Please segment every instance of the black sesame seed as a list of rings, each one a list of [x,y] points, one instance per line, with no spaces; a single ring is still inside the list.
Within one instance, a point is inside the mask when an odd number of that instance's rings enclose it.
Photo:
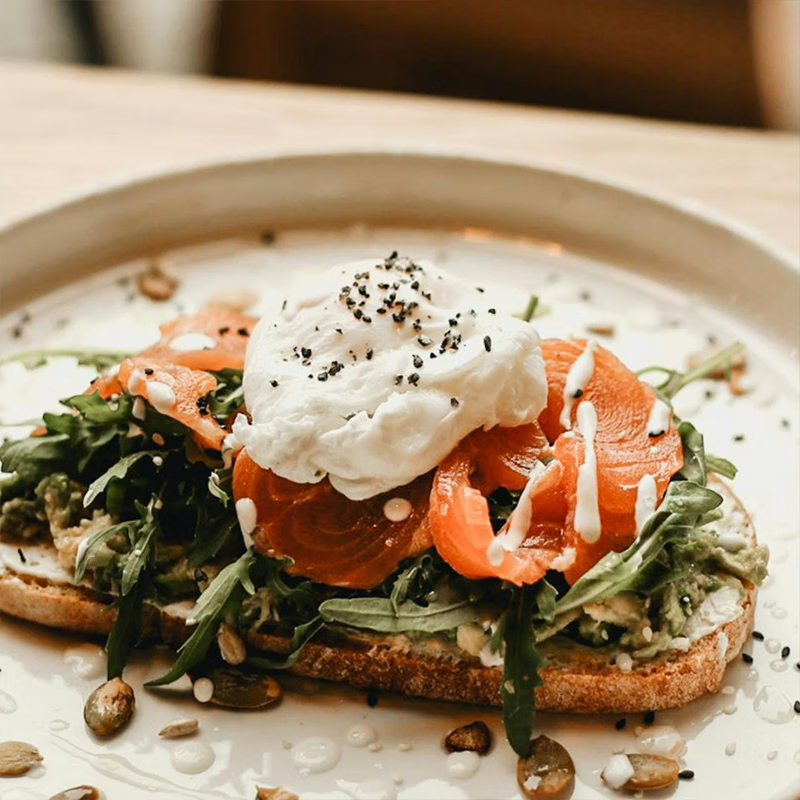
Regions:
[[[744,434],[735,434],[733,437],[733,441],[738,442],[744,441],[745,438]]]
[[[800,671],[800,662],[796,662],[795,665],[795,669],[799,671]]]
[[[757,630],[753,630],[751,636],[752,634],[752,638],[758,641],[764,641],[764,634]]]
[[[781,651],[781,658],[784,659],[788,658],[789,655],[791,651],[789,646],[784,646]]]
[[[798,714],[800,714],[800,700],[796,700],[793,705],[794,712]]]
[[[404,322],[405,318],[405,311],[400,311],[402,312],[392,314],[392,318],[394,322],[399,323]]]
[[[414,355],[412,359],[414,367],[419,368],[423,367],[424,361],[419,355],[415,354]]]
[[[481,287],[475,287],[478,292],[480,293],[484,293],[485,291],[485,289]]]
[[[584,392],[583,389],[577,388],[573,394],[573,399],[577,399],[583,396]]]
[[[205,416],[210,414],[209,410],[207,407],[203,406],[198,408],[198,411],[201,416]]]
[[[359,308],[358,308],[352,313],[356,320],[360,319],[363,315],[363,311]]]
[[[247,337],[250,335],[248,329],[244,327],[240,328],[239,328],[237,332],[240,336]]]
[[[21,337],[22,335],[22,330],[21,328],[17,326],[12,329],[11,334],[13,338],[17,339]]]
[[[454,327],[458,325],[458,320],[454,318],[450,318],[452,319],[449,319],[449,325],[452,327]]]
[[[492,342],[491,337],[487,335],[487,336],[484,337],[483,341],[484,347],[487,352],[491,352],[492,346]]]
[[[695,773],[693,770],[687,769],[679,772],[678,775],[679,779],[684,780],[690,780],[694,779]]]
[[[364,315],[362,319],[362,322],[369,324],[372,321],[370,316],[366,315]]]
[[[343,335],[343,331],[341,328],[337,327],[334,329],[338,334]]]
[[[220,335],[224,335],[229,332],[230,328],[229,326],[223,326],[218,329],[218,332]]]
[[[416,386],[418,383],[420,378],[419,374],[415,372],[408,375],[407,379],[409,384]]]
[[[17,548],[17,550],[21,563],[25,564],[26,562],[26,558],[22,549],[21,548]]]
[[[310,358],[312,354],[312,350],[311,349],[306,347],[302,347],[301,349],[301,353],[303,358],[306,359]]]
[[[396,375],[394,379],[394,381],[395,385],[399,385],[402,383],[403,379],[403,375]]]
[[[359,294],[365,297],[369,297],[368,289],[366,285],[360,285],[358,289]]]
[[[378,697],[377,693],[373,692],[368,692],[366,696],[366,701],[368,706],[372,708],[376,707],[378,703]]]
[[[418,290],[419,288],[419,281],[416,281],[416,280],[411,283],[411,288],[414,290]]]
[[[269,246],[274,244],[276,237],[276,233],[268,231],[261,234],[261,243],[266,246]]]
[[[317,380],[322,382],[327,381],[328,377],[328,373],[326,372],[322,372],[317,375]]]
[[[490,308],[489,310],[488,308],[488,313],[494,315],[496,314],[496,309],[494,308]]]
[[[655,711],[649,711],[644,714],[643,718],[644,724],[649,725],[653,724],[655,720]]]
[[[379,307],[376,311],[377,314],[381,314],[382,315],[387,313],[387,309],[383,307]]]
[[[367,360],[371,360],[372,359],[374,354],[374,350],[370,347],[366,352],[365,356]]]
[[[456,408],[459,406],[459,402],[457,398],[453,397],[451,397],[450,401],[451,407]]]
[[[787,430],[790,426],[790,422],[788,419],[784,418],[781,420],[781,424],[783,428],[787,428]]]
[[[428,347],[433,344],[433,340],[426,336],[420,336],[417,340],[420,345],[424,347]]]
[[[430,301],[431,299],[431,293],[429,292],[421,291],[421,295],[427,300]]]
[[[743,661],[747,664],[752,664],[753,662],[753,656],[747,653],[742,653],[741,656]]]
[[[273,388],[278,387],[279,384],[278,381],[273,379],[274,380],[270,380],[270,384]]]
[[[626,727],[627,721],[625,717],[618,719],[614,724],[615,729],[618,730],[622,730]]]

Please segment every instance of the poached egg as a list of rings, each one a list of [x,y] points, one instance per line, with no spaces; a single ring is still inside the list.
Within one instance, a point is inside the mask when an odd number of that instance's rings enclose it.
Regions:
[[[233,427],[234,435],[257,464],[297,483],[317,483],[327,476],[334,488],[352,500],[363,500],[406,484],[437,466],[465,435],[479,428],[517,426],[535,421],[546,404],[547,387],[538,334],[530,323],[495,311],[479,291],[428,262],[416,262],[393,254],[385,260],[365,260],[334,268],[311,287],[290,294],[277,318],[263,318],[251,334],[244,371],[244,397],[251,421],[240,414]]]

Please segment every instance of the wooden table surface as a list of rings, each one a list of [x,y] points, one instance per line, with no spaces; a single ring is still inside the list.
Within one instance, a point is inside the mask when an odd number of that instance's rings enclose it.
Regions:
[[[800,138],[793,134],[708,127],[539,108],[281,85],[158,76],[119,71],[0,62],[0,221],[16,218],[94,185],[130,176],[233,155],[264,153],[274,149],[400,142],[455,150],[461,147],[488,149],[507,158],[517,156],[592,172],[686,197],[747,224],[796,256],[800,251]]]

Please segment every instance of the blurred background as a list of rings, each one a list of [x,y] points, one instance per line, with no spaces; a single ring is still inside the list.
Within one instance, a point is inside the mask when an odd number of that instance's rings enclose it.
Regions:
[[[161,72],[210,74],[215,76],[485,99],[724,125],[800,129],[800,0],[0,0],[0,57],[69,62]]]

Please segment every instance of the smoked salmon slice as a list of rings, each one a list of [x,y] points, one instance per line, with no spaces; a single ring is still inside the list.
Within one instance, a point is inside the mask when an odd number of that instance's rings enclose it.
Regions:
[[[363,589],[375,587],[395,570],[402,560],[420,554],[432,546],[428,515],[431,474],[422,476],[406,486],[363,501],[353,501],[333,489],[327,479],[315,484],[299,484],[286,480],[259,466],[243,451],[235,462],[233,484],[235,500],[252,499],[256,507],[256,527],[252,534],[256,550],[266,555],[290,557],[294,562],[286,571],[329,585]],[[408,516],[397,521],[390,520],[383,509],[387,501],[396,498],[408,501],[410,508]]]
[[[640,480],[650,475],[656,487],[656,501],[662,497],[671,478],[683,466],[682,445],[670,413],[662,414],[664,430],[653,431],[651,416],[658,401],[655,392],[605,349],[585,341],[545,340],[542,345],[548,384],[548,404],[538,420],[552,450],[522,428],[494,429],[467,437],[436,471],[431,498],[431,529],[438,552],[458,572],[470,578],[500,578],[518,584],[535,582],[549,569],[559,569],[571,584],[608,552],[624,550],[636,538],[636,503]],[[502,553],[502,560],[490,560],[489,549],[494,539],[486,497],[499,486],[516,491],[525,487],[534,461],[552,457],[552,461],[537,470],[527,491],[530,519],[527,536],[513,551]],[[595,504],[600,523],[596,539],[576,530],[580,469],[587,461],[588,446],[595,461],[596,494],[588,501]],[[590,403],[597,417],[593,443],[575,425],[580,403]],[[577,378],[568,379],[574,367],[581,375],[578,388],[571,390]]]
[[[86,393],[96,391],[105,399],[124,392],[143,397],[160,412],[175,419],[188,427],[201,447],[219,451],[227,431],[212,417],[202,399],[217,387],[217,380],[209,373],[230,369],[243,369],[249,335],[257,321],[254,317],[219,308],[208,308],[191,315],[184,315],[161,326],[161,339],[134,358],[124,360],[118,369],[94,381]],[[170,391],[174,397],[174,403],[162,402],[156,404],[148,386],[152,381],[157,384],[156,393],[169,399]],[[134,374],[137,378],[132,387],[130,379]]]

